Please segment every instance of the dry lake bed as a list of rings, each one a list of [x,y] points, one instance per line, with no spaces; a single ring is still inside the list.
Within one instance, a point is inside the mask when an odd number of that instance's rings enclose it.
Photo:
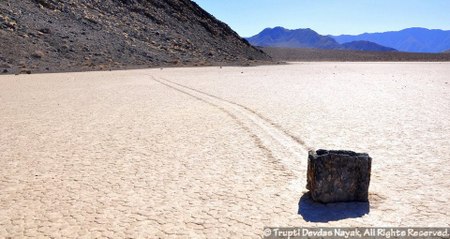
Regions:
[[[264,226],[397,226],[450,227],[450,63],[292,63],[278,66],[181,68],[102,72],[0,76],[0,237],[72,237],[76,238],[107,237],[180,237],[213,238],[222,237],[253,238],[262,236]],[[344,203],[325,205],[312,203],[305,193],[307,150],[320,148],[331,149],[345,149],[369,153],[373,159],[369,203]]]

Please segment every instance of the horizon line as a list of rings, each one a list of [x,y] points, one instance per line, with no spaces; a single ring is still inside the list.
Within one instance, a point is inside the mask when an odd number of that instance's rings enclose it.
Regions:
[[[409,29],[418,28],[430,30],[450,31],[450,29],[431,28],[423,27],[418,26],[408,27],[398,30],[375,31],[371,32],[355,33],[357,34],[341,33],[336,35],[334,34],[324,34],[317,31],[312,28],[308,27],[302,28],[295,28],[295,29],[283,27],[284,26],[275,26],[273,27],[267,27],[261,30],[257,33],[251,36],[240,36],[243,38],[249,38],[255,36],[259,34],[263,31],[267,29],[271,29],[278,28],[278,27],[283,28],[287,30],[291,30],[308,29],[312,30],[321,35],[326,36],[339,36],[346,35],[355,36],[365,34],[375,34],[380,33],[397,32]]]

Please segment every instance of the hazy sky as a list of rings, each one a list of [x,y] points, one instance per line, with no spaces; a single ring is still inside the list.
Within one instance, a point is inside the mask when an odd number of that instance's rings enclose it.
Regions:
[[[310,28],[322,34],[358,34],[366,32],[379,32],[393,30],[399,30],[410,27],[422,27],[436,29],[450,30],[450,0],[194,0],[199,5],[220,20],[226,23],[243,37],[255,35],[267,27],[283,26],[290,29],[305,28]]]

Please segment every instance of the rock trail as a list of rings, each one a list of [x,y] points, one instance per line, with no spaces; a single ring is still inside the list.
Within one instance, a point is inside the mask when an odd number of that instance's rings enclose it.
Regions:
[[[257,146],[268,152],[269,157],[273,157],[277,160],[291,172],[298,177],[303,178],[306,165],[307,152],[312,149],[301,139],[292,135],[280,126],[264,116],[248,107],[238,103],[213,95],[209,93],[162,78],[158,78],[152,77],[152,79],[176,91],[186,94],[221,110],[238,122],[255,140]]]

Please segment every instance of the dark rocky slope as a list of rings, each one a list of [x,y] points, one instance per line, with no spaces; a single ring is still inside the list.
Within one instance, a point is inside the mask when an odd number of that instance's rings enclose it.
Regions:
[[[42,72],[114,69],[182,65],[204,65],[249,64],[259,61],[269,61],[269,57],[261,51],[251,46],[224,23],[217,20],[190,0],[22,0],[1,0],[0,5],[0,72]]]

